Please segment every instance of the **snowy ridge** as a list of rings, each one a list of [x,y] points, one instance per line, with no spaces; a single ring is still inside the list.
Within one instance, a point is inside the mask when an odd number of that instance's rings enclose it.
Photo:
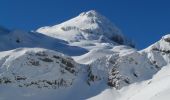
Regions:
[[[0,84],[12,84],[17,85],[20,87],[28,87],[47,88],[54,88],[67,87],[71,85],[76,77],[80,69],[78,64],[74,62],[75,61],[71,58],[59,53],[49,50],[37,48],[29,49],[31,48],[20,48],[22,49],[11,50],[13,51],[1,52],[0,55],[0,62],[1,66],[0,75]]]
[[[170,63],[170,36],[169,34],[164,36],[163,36],[161,40],[152,45],[144,50],[141,51],[142,54],[146,55],[155,66],[159,69],[163,66],[164,66]]]

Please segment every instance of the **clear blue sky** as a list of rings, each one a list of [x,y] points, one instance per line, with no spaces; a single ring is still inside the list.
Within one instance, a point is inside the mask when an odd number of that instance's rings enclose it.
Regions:
[[[136,42],[137,46],[137,48],[141,49],[146,47],[153,43],[161,38],[161,36],[166,34],[166,33],[170,32],[170,0],[0,0],[0,25],[4,26],[11,29],[12,29],[34,30],[42,26],[50,25],[54,25],[55,24],[60,23],[73,17],[84,11],[87,11],[93,9],[97,10],[99,12],[104,15],[108,18],[123,31],[124,34],[132,39]]]

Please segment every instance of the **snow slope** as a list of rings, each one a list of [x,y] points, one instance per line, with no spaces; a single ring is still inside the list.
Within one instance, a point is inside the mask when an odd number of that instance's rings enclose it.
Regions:
[[[32,48],[34,49],[28,48],[20,48],[10,51],[0,52],[0,83],[3,84],[12,84],[16,85],[20,87],[27,87],[46,88],[54,88],[67,87],[71,85],[73,83],[77,76],[80,69],[79,65],[71,58],[57,52],[45,49],[37,48]]]
[[[121,89],[121,90],[109,89],[104,90],[103,92],[98,95],[91,98],[88,99],[90,100],[105,100],[107,97],[107,100],[169,100],[170,96],[169,97],[170,89],[170,74],[169,76],[170,70],[170,65],[166,65],[168,66],[164,66],[152,79],[136,83],[130,85]]]
[[[30,47],[28,48],[39,47],[49,49],[50,49],[64,53],[68,55],[79,55],[83,54],[87,52],[87,50],[80,47],[74,46],[70,46],[66,41],[55,38],[50,37],[36,32],[29,32],[18,30],[8,31],[10,30],[6,31],[4,30],[6,29],[2,29],[2,31],[0,27],[0,32],[3,32],[1,33],[0,34],[0,51],[3,51],[10,50],[22,47]]]
[[[169,97],[170,87],[170,79],[169,75],[170,71],[170,66],[168,65],[169,66],[165,66],[155,75],[154,76],[151,80],[148,80],[141,83],[139,83],[132,85],[125,89],[126,92],[122,94],[122,98],[118,99],[119,100],[128,100],[126,99],[131,100],[169,100],[170,96]]]

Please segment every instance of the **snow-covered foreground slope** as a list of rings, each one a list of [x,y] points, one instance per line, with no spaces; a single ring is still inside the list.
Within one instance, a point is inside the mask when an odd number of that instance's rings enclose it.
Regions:
[[[141,83],[137,83],[125,88],[126,89],[120,90],[124,93],[122,93],[122,98],[117,100],[128,100],[126,99],[131,100],[169,100],[170,96],[169,94],[170,92],[170,75],[169,77],[170,71],[170,65],[166,66],[164,66],[151,80],[145,81]]]
[[[121,89],[122,90],[108,89],[104,90],[103,92],[98,95],[91,98],[88,100],[105,100],[107,97],[107,100],[169,100],[170,96],[169,94],[170,92],[170,75],[169,77],[170,69],[170,65],[166,66],[164,66],[152,79],[140,82],[133,84],[130,85]]]

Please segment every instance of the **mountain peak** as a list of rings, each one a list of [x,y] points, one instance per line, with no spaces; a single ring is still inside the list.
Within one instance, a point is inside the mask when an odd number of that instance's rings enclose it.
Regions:
[[[90,10],[86,12],[83,12],[79,15],[82,16],[86,16],[91,17],[102,16],[95,10]]]
[[[45,34],[50,36],[53,37],[59,38],[64,40],[67,41],[71,42],[85,40],[96,40],[100,39],[101,36],[105,36],[108,40],[112,40],[111,41],[116,43],[121,44],[129,45],[126,40],[127,40],[124,36],[119,28],[117,27],[108,19],[107,18],[96,11],[94,10],[89,10],[91,11],[84,12],[73,18],[60,24],[52,26],[46,26],[38,29],[37,32]]]

